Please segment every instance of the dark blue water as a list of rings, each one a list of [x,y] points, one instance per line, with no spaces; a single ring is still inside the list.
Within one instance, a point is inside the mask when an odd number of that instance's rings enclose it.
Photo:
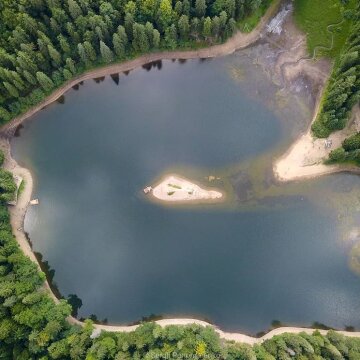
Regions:
[[[79,316],[86,316],[93,313],[114,323],[131,322],[154,313],[172,317],[185,315],[207,318],[226,330],[241,330],[253,333],[266,329],[275,318],[289,324],[309,325],[316,320],[342,329],[345,325],[360,325],[359,310],[360,279],[348,270],[346,252],[340,244],[336,209],[320,206],[306,196],[306,190],[299,196],[283,196],[286,206],[272,206],[273,200],[268,199],[267,206],[248,208],[234,201],[235,193],[229,192],[230,205],[187,208],[170,208],[151,203],[141,193],[141,189],[169,169],[182,169],[187,175],[193,169],[201,170],[198,180],[223,169],[271,152],[288,134],[279,115],[267,105],[266,98],[274,97],[277,90],[248,58],[239,53],[233,56],[207,62],[189,61],[185,64],[164,62],[161,70],[146,71],[141,69],[120,77],[119,86],[108,77],[100,85],[88,80],[80,89],[67,94],[64,105],[52,105],[35,116],[12,142],[14,156],[33,171],[36,184],[34,196],[40,198],[40,206],[31,208],[26,219],[26,226],[34,246],[56,271],[54,279],[63,295],[75,293],[84,301]],[[240,82],[232,77],[232,68],[241,68],[245,76]],[[299,109],[295,107],[286,109],[295,114]]]

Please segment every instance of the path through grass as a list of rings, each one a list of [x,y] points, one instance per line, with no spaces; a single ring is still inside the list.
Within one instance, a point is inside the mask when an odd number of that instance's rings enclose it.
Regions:
[[[334,42],[332,50],[319,49],[316,53],[317,56],[323,56],[335,58],[339,55],[349,33],[350,27],[350,21],[345,19],[344,18],[343,14],[345,10],[354,9],[357,0],[350,0],[347,5],[344,6],[340,0],[294,0],[295,11],[294,14],[296,23],[307,35],[307,40],[309,52],[312,56],[314,49],[318,46],[331,47],[331,39],[332,35],[328,32],[331,31],[334,35]],[[328,28],[329,24],[342,23]]]

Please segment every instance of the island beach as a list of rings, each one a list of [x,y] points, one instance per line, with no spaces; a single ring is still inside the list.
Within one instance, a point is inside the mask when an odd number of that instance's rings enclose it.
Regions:
[[[152,196],[158,200],[168,202],[208,201],[222,201],[224,197],[222,192],[215,190],[205,189],[194,183],[175,174],[170,174],[165,177],[158,185],[156,185],[152,191]]]

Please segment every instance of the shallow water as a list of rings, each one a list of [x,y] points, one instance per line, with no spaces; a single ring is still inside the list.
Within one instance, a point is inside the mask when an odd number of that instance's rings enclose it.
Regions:
[[[35,116],[12,142],[13,156],[32,170],[36,184],[34,196],[40,198],[40,205],[29,210],[25,225],[35,250],[40,252],[55,270],[55,281],[63,295],[76,294],[84,301],[79,313],[83,317],[93,313],[114,323],[131,322],[153,313],[174,317],[185,315],[206,318],[227,330],[240,330],[251,333],[266,329],[275,318],[287,324],[309,325],[314,321],[341,328],[347,325],[360,326],[359,311],[360,280],[347,266],[348,246],[343,238],[352,226],[353,214],[357,213],[358,176],[335,175],[308,182],[278,185],[271,176],[271,161],[306,124],[310,113],[307,94],[290,94],[274,85],[255,63],[259,48],[252,48],[224,58],[209,61],[163,62],[161,68],[139,69],[126,76],[121,74],[118,86],[109,76],[100,83],[90,81],[66,94],[65,103],[52,105]],[[141,190],[167,171],[174,171],[202,182],[225,189],[228,195],[226,204],[188,207],[165,207],[148,201]],[[219,177],[214,183],[207,183],[208,175]]]

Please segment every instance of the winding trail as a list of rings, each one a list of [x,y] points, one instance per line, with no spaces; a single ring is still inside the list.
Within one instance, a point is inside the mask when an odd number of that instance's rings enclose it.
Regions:
[[[333,49],[334,43],[334,36],[335,36],[334,32],[329,29],[332,27],[340,26],[345,20],[346,19],[342,19],[342,20],[336,23],[330,24],[326,27],[327,32],[331,35],[331,46],[329,47],[322,45],[318,45],[314,47],[313,54],[311,57],[307,56],[303,57],[300,58],[295,61],[291,61],[283,63],[280,68],[281,75],[283,84],[287,83],[286,82],[286,76],[284,75],[285,67],[291,66],[295,66],[299,64],[304,61],[312,61],[316,59],[318,50],[325,50],[330,51]]]
[[[342,164],[326,165],[324,161],[329,155],[332,150],[341,146],[343,140],[349,136],[347,129],[351,122],[348,120],[348,126],[342,130],[335,131],[326,138],[314,138],[311,128],[321,110],[323,94],[327,87],[326,83],[319,94],[311,122],[308,128],[289,148],[284,154],[274,161],[273,166],[273,172],[277,180],[282,182],[308,179],[324,175],[342,172],[360,173],[360,168],[353,165]],[[295,61],[291,61],[283,63],[280,68],[281,77],[285,89],[286,83],[285,68],[297,65],[304,61],[315,61],[318,50],[332,50],[334,46],[334,39],[335,35],[331,28],[336,27],[344,23],[344,18],[340,21],[327,25],[326,30],[331,36],[331,46],[318,45],[314,48],[312,57],[302,57]],[[356,118],[357,110],[356,104],[352,110],[352,116]],[[328,148],[324,146],[325,141],[330,141],[332,145]]]
[[[108,66],[87,72],[62,86],[37,106],[3,126],[0,130],[0,148],[5,154],[4,168],[16,175],[22,177],[25,182],[25,188],[18,198],[16,206],[9,206],[12,230],[22,251],[27,256],[41,268],[30,246],[23,228],[25,217],[33,191],[33,179],[29,170],[20,166],[11,155],[10,140],[19,125],[44,107],[52,103],[74,86],[82,81],[107,75],[131,70],[151,62],[167,59],[175,59],[210,58],[230,54],[253,43],[259,39],[262,31],[269,20],[278,10],[282,0],[275,0],[254,31],[248,34],[237,33],[225,43],[195,51],[179,51],[148,54],[127,62]],[[297,333],[304,332],[311,334],[315,329],[296,327],[283,327],[272,330],[260,338],[252,337],[245,334],[225,332],[213,325],[202,320],[187,318],[176,318],[154,321],[161,326],[176,325],[182,326],[193,324],[213,327],[222,339],[244,343],[252,345],[271,338],[276,335],[287,333]],[[130,332],[135,330],[139,325],[126,326],[94,324],[93,328],[111,332]],[[56,304],[60,301],[51,290],[49,283],[45,281],[44,286]],[[360,337],[360,332],[353,332],[339,331],[339,333],[352,337]],[[67,320],[72,324],[82,326],[82,322],[71,316]],[[319,330],[321,334],[326,334],[328,330]]]

